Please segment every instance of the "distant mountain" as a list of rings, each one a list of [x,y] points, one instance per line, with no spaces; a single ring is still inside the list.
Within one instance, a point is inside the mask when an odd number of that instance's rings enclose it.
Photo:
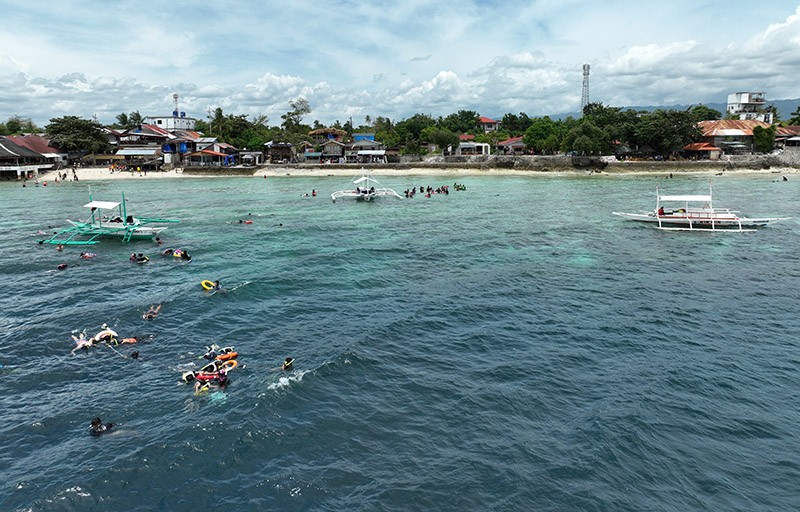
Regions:
[[[765,105],[773,105],[777,108],[780,120],[788,120],[793,112],[800,106],[800,98],[794,99],[773,100],[767,99]],[[624,106],[623,109],[650,111],[661,109],[684,110],[700,103],[690,105],[651,106]],[[720,111],[724,117],[727,107],[727,103],[711,102],[702,104],[708,107]],[[580,117],[580,112],[572,112],[570,113],[564,113],[549,116],[553,119],[564,119],[570,116],[575,117]]]

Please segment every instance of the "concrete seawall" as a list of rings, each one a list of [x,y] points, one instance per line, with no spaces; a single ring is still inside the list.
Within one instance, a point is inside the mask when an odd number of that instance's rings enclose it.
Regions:
[[[285,170],[288,174],[295,170],[346,170],[357,174],[362,168],[377,171],[382,169],[398,171],[423,169],[432,170],[500,170],[542,172],[601,171],[608,173],[672,173],[682,172],[761,171],[773,169],[800,171],[800,152],[785,152],[779,155],[754,155],[725,157],[721,160],[692,160],[670,161],[638,160],[617,161],[614,157],[527,156],[487,156],[475,157],[461,156],[403,157],[399,163],[376,164],[293,164],[265,165],[254,167],[186,167],[182,172],[189,175],[213,175],[248,176],[264,171]]]

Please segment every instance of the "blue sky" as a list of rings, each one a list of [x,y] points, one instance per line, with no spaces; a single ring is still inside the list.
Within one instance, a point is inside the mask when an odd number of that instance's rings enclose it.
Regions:
[[[277,126],[291,99],[308,98],[313,112],[304,120],[363,122],[366,115],[399,120],[420,112],[440,116],[465,108],[492,117],[521,112],[534,116],[579,111],[583,63],[591,64],[590,99],[614,106],[691,104],[724,101],[731,91],[765,91],[768,99],[800,98],[800,5],[799,1],[605,0],[413,0],[374,2],[335,0],[177,2],[72,0],[46,1],[0,0],[3,29],[0,33],[0,122],[13,115],[30,117],[42,127],[51,116],[75,115],[110,124],[118,113],[137,110],[144,115],[168,115],[172,110],[172,93],[180,94],[180,109],[199,119],[218,106],[227,113],[269,116],[269,124]]]

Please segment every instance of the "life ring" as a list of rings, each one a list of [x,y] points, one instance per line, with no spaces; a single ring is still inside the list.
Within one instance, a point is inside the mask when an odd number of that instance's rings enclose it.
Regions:
[[[200,284],[203,289],[208,291],[214,289],[214,282],[213,282],[209,280],[202,280]]]
[[[137,256],[136,261],[139,264],[143,264],[149,262],[149,257],[145,256],[144,257],[138,258]]]
[[[222,362],[221,367],[221,369],[226,369],[226,371],[232,370],[238,366],[238,361],[234,359],[230,359]]]
[[[238,357],[238,352],[228,352],[221,354],[217,355],[216,359],[222,361],[232,360]]]

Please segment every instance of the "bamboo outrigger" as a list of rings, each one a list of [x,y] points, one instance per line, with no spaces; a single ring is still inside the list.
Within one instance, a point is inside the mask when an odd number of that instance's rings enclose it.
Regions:
[[[90,191],[90,202],[83,206],[90,209],[92,215],[85,221],[75,221],[67,220],[72,226],[60,230],[48,239],[37,240],[38,244],[71,245],[93,245],[99,243],[98,238],[103,237],[119,238],[124,242],[152,239],[167,228],[166,226],[151,226],[149,224],[176,223],[180,220],[144,217],[135,217],[128,215],[124,192],[121,202],[99,201],[93,200]],[[103,210],[111,212],[105,215],[101,214]]]

